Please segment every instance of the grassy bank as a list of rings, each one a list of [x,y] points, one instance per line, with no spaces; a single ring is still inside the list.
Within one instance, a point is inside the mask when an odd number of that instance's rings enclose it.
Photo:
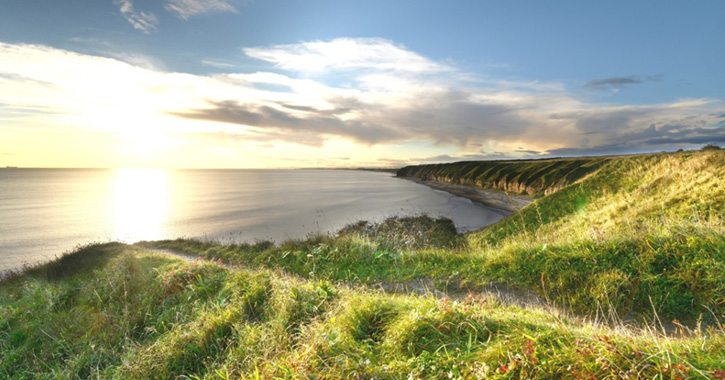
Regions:
[[[452,184],[499,190],[517,194],[522,194],[539,197],[553,193],[583,178],[609,162],[613,158],[605,157],[592,157],[590,158],[572,158],[506,161],[476,161],[408,166],[398,170],[397,175],[401,177],[412,177],[424,180],[430,180]]]
[[[268,270],[228,269],[213,263],[189,263],[121,244],[105,244],[82,249],[59,261],[2,284],[0,298],[0,378],[173,378],[181,374],[188,378],[230,379],[235,378],[463,378],[480,377],[503,378],[600,378],[604,377],[719,378],[725,373],[725,343],[723,332],[715,329],[702,336],[665,338],[648,331],[633,332],[589,324],[546,312],[499,305],[493,300],[473,296],[460,301],[411,296],[397,296],[311,279],[301,279]]]
[[[300,241],[230,245],[181,240],[91,246],[0,284],[0,377],[104,378],[172,378],[183,373],[191,378],[277,377],[286,378],[399,378],[482,377],[505,378],[725,378],[725,236],[725,151],[712,151],[605,158],[595,169],[492,226],[459,236],[450,220],[425,217],[392,218],[378,225],[361,222],[348,226],[335,236],[319,236]],[[491,282],[503,284],[514,293],[528,291],[558,308],[542,310],[503,305],[481,291]],[[151,252],[147,249],[168,249],[197,255],[220,263],[188,263]],[[428,288],[446,292],[450,298],[418,296]],[[373,291],[399,285],[409,293],[396,295]],[[553,180],[566,171],[556,164],[557,171],[539,174]],[[623,324],[638,323],[639,329],[624,329]],[[668,327],[668,338],[655,332]],[[587,322],[596,319],[607,323],[597,325]],[[221,263],[238,265],[227,269]]]
[[[321,237],[274,246],[268,243],[253,245],[220,245],[183,240],[147,243],[149,247],[173,249],[227,262],[255,267],[278,268],[301,276],[357,284],[404,284],[421,279],[442,291],[464,293],[482,288],[491,282],[502,282],[520,289],[531,289],[550,302],[579,315],[604,317],[614,320],[652,320],[657,315],[669,321],[675,320],[693,325],[699,320],[714,323],[725,318],[725,240],[723,218],[725,211],[725,153],[717,151],[651,155],[611,159],[596,172],[579,182],[539,200],[496,224],[459,237],[450,221],[425,218],[393,219],[376,227],[362,223],[348,227],[336,237]]]

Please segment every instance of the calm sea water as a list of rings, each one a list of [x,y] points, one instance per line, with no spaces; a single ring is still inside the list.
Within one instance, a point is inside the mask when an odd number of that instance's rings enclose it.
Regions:
[[[182,170],[136,169],[101,170],[73,169],[1,169],[0,174],[0,271],[48,260],[79,245],[94,242],[117,241],[129,242],[187,237],[233,242],[264,240],[282,241],[318,233],[333,233],[347,224],[360,220],[378,221],[390,216],[426,213],[432,216],[450,217],[461,231],[472,230],[502,219],[500,214],[461,198],[379,172],[328,170]]]

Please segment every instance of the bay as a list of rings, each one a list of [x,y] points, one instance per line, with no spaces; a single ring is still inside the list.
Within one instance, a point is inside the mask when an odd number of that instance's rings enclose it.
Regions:
[[[379,221],[392,216],[415,215],[425,213],[431,216],[444,216],[452,219],[460,231],[473,230],[500,220],[501,214],[465,199],[396,177],[389,173],[352,170],[172,170],[141,168],[120,169],[0,169],[0,271],[20,268],[24,264],[33,265],[53,258],[78,246],[95,242],[120,241],[130,243],[142,240],[172,239],[181,237],[213,240],[225,243],[252,242],[262,240],[281,242],[288,239],[300,239],[315,234],[333,233],[346,225],[360,220]]]

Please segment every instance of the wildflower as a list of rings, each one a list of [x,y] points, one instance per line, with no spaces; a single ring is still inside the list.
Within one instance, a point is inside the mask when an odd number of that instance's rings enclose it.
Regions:
[[[475,301],[475,297],[473,293],[470,293],[466,296],[465,301],[467,303],[473,303]]]
[[[500,365],[499,369],[503,374],[506,374],[509,370],[507,365],[505,364],[501,364],[501,367]]]
[[[535,364],[538,362],[537,361],[535,357],[535,349],[534,344],[536,344],[532,341],[528,341],[526,344],[527,348],[525,349],[525,353],[531,364]]]

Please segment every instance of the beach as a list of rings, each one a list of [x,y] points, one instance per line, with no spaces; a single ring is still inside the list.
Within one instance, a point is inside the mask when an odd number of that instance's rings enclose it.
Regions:
[[[444,191],[460,197],[468,199],[504,215],[508,215],[520,209],[533,202],[534,198],[528,196],[508,193],[501,191],[446,183],[437,181],[423,180],[413,177],[400,177],[400,178],[412,181],[429,187],[438,190]]]

